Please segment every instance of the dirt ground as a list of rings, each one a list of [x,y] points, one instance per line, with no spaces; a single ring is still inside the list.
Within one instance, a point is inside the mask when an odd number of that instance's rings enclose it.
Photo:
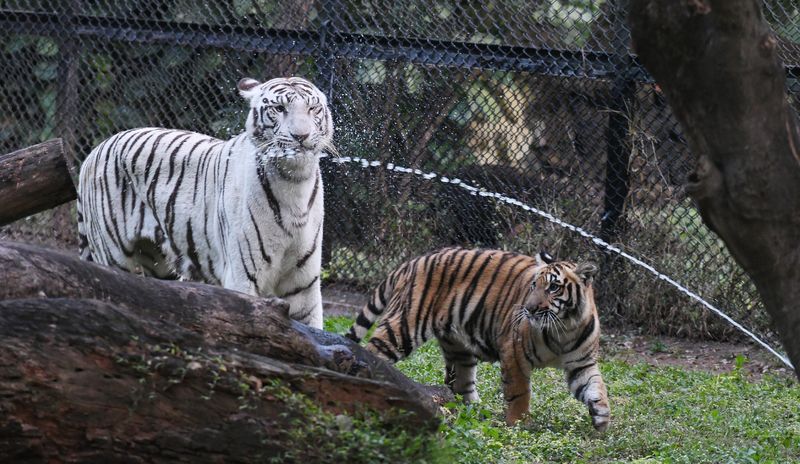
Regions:
[[[773,355],[758,345],[690,340],[664,336],[643,335],[614,328],[604,328],[601,340],[601,351],[604,358],[620,360],[630,364],[643,363],[653,366],[668,366],[719,373],[731,372],[734,368],[736,356],[743,355],[747,360],[742,369],[755,381],[766,372],[782,376],[793,377],[793,373]],[[368,295],[340,285],[329,285],[323,289],[323,303],[326,315],[344,315],[354,317],[366,302]]]

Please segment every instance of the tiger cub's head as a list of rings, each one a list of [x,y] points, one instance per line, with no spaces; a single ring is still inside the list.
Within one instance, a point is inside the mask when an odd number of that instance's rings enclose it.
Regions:
[[[263,83],[251,78],[240,79],[237,87],[242,97],[249,101],[250,109],[246,124],[246,130],[258,148],[267,153],[295,155],[306,154],[316,154],[325,149],[333,150],[332,142],[333,126],[326,96],[315,86],[305,79],[297,77],[276,78]]]
[[[539,329],[546,328],[552,328],[555,332],[571,330],[580,325],[596,313],[592,283],[597,267],[591,263],[581,263],[577,264],[565,261],[554,262],[547,254],[540,254],[537,258],[538,265],[535,270],[528,294],[524,301],[523,308],[532,324]]]

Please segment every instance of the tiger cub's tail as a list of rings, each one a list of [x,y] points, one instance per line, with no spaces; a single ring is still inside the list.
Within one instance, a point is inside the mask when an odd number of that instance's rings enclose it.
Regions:
[[[372,325],[382,314],[394,291],[394,287],[401,270],[407,266],[401,266],[401,268],[390,274],[388,278],[375,289],[370,300],[362,309],[356,320],[345,337],[359,343],[364,337]]]

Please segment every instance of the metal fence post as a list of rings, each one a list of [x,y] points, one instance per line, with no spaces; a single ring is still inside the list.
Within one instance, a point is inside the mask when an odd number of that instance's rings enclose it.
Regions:
[[[327,95],[332,114],[336,114],[334,108],[336,101],[334,90],[335,78],[335,48],[333,44],[334,36],[339,25],[338,20],[341,6],[338,0],[322,0],[320,13],[319,50],[317,55],[318,71],[318,86]],[[326,266],[331,261],[333,241],[330,233],[323,233],[322,256],[322,266]]]
[[[70,174],[77,186],[78,165],[79,161],[77,154],[77,130],[79,106],[79,90],[78,61],[80,52],[77,35],[76,36],[74,18],[80,11],[80,5],[79,0],[70,0],[64,3],[64,14],[60,17],[65,32],[59,44],[60,50],[57,72],[56,105],[56,131],[63,141],[64,152]]]
[[[616,72],[609,98],[609,122],[606,134],[607,142],[607,152],[604,209],[601,219],[601,238],[609,242],[613,241],[621,230],[620,220],[630,187],[628,168],[631,146],[629,124],[629,113],[633,100],[636,84],[633,78],[633,64],[628,51],[629,32],[625,24],[625,14],[627,10],[627,0],[617,0],[612,8],[614,37],[613,42],[614,53],[613,58]]]
[[[318,57],[318,63],[319,85],[322,90],[329,98],[329,105],[333,104],[334,96],[333,92],[334,88],[335,66],[335,48],[332,43],[335,39],[334,36],[338,27],[339,11],[341,6],[338,0],[322,0],[321,4],[320,19],[321,19],[319,35],[320,39]]]

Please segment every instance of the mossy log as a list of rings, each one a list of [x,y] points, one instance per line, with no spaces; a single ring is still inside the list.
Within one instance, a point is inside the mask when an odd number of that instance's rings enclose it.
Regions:
[[[0,242],[0,340],[0,455],[20,460],[49,461],[129,459],[133,462],[176,459],[250,461],[257,456],[272,456],[280,452],[290,419],[298,414],[280,392],[303,395],[325,411],[353,413],[367,409],[384,412],[387,421],[419,431],[430,430],[438,424],[438,406],[432,397],[442,391],[417,384],[347,339],[308,327],[286,318],[286,303],[276,299],[262,299],[203,284],[154,280],[80,261],[72,256],[24,244]]]

